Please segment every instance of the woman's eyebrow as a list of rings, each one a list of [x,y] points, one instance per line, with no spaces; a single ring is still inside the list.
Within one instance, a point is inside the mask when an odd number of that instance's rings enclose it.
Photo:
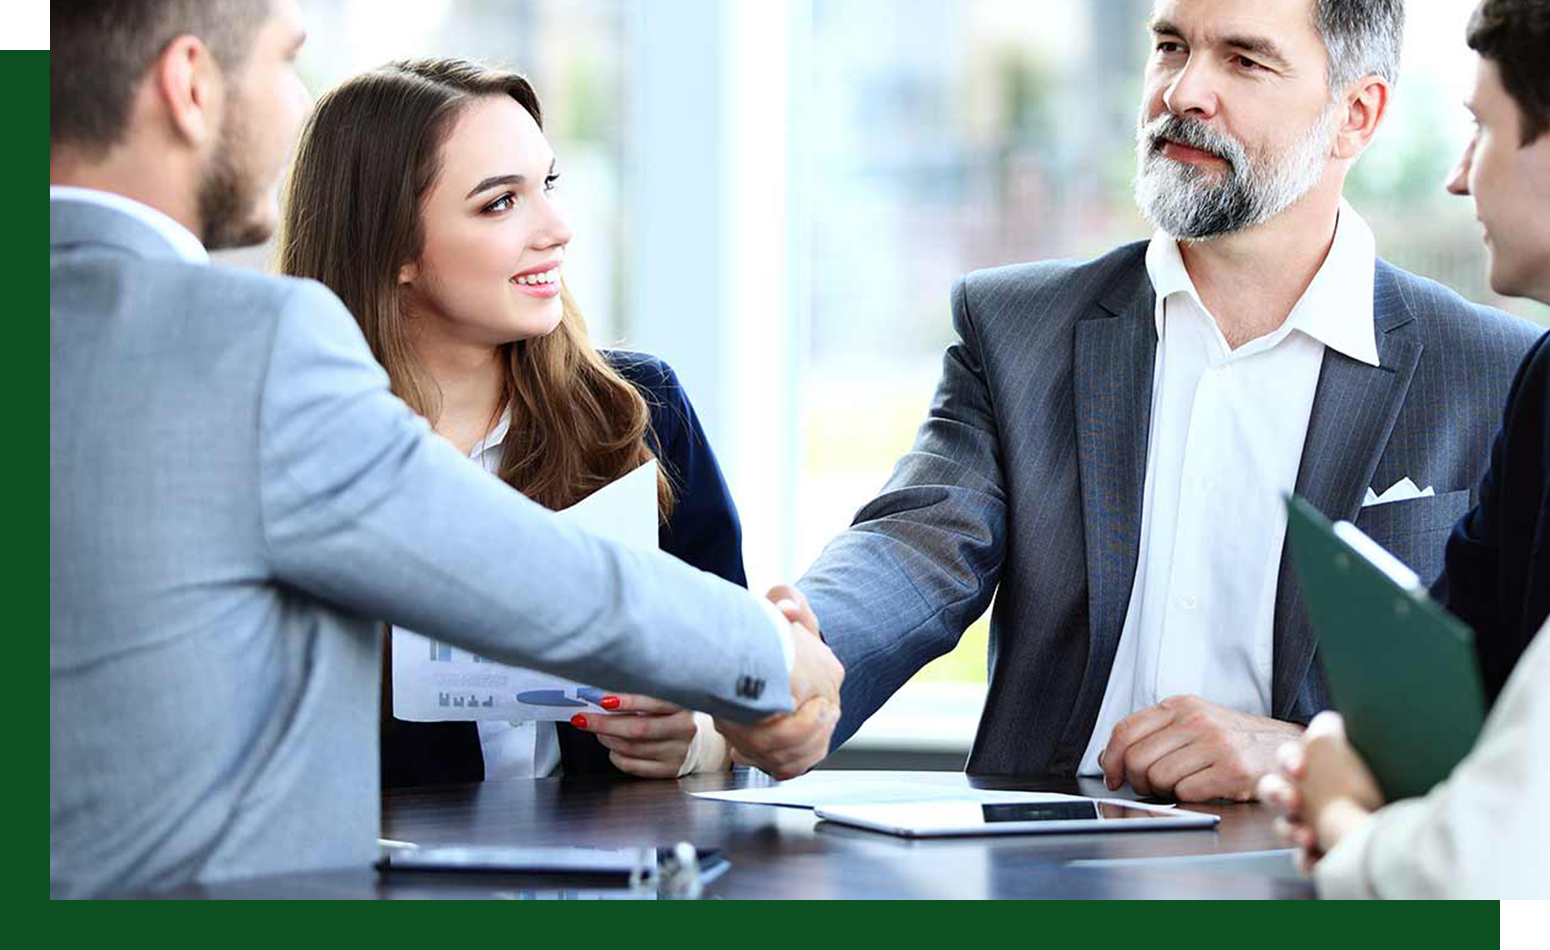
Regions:
[[[507,174],[488,177],[479,182],[464,198],[470,198],[486,190],[503,185],[520,186],[526,181],[525,176],[518,174]]]

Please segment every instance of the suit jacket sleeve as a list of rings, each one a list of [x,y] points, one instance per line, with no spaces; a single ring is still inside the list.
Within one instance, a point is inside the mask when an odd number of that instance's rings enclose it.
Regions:
[[[609,543],[571,526],[472,465],[389,392],[385,373],[373,360],[355,322],[336,299],[319,285],[299,282],[277,323],[258,420],[263,528],[276,578],[338,604],[505,662],[617,689],[650,694],[717,715],[746,721],[791,708],[782,645],[767,615],[747,592],[661,554]]]
[[[1548,333],[1528,352],[1511,386],[1501,428],[1493,445],[1490,464],[1481,482],[1478,503],[1457,522],[1447,543],[1443,569],[1430,594],[1474,630],[1487,696],[1494,700],[1541,623],[1550,604],[1550,537],[1550,478],[1550,339]]]
[[[1005,550],[1006,508],[997,425],[965,281],[958,282],[952,294],[953,322],[959,339],[945,352],[942,376],[927,417],[910,452],[900,460],[879,495],[857,512],[851,527],[831,542],[798,584],[811,603],[827,641],[848,670],[842,689],[842,718],[832,741],[836,748],[922,666],[955,647],[964,629],[986,610],[998,580]]]

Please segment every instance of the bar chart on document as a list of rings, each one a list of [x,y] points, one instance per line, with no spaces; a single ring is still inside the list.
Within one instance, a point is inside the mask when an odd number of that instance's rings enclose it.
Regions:
[[[478,690],[471,690],[465,693],[459,690],[447,689],[437,693],[437,706],[442,709],[463,708],[493,708],[495,700],[494,692],[488,692],[482,695]],[[426,638],[428,646],[428,662],[452,663],[454,648],[448,644]],[[488,664],[493,662],[478,655],[464,651],[456,651],[465,654],[467,661],[473,664]]]
[[[443,641],[395,627],[392,631],[393,716],[405,721],[569,721],[576,713],[607,714],[599,703],[611,690],[497,662]],[[655,548],[658,540],[657,467],[653,460],[601,489],[570,508],[558,512],[559,517],[591,533],[624,544]]]
[[[524,720],[566,721],[578,712],[605,713],[599,702],[610,691],[527,669],[507,666],[447,643],[395,628],[392,634],[394,716],[409,721],[475,720],[517,721]]]

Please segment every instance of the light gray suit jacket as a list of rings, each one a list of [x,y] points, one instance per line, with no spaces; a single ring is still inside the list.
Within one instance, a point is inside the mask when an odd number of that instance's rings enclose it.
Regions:
[[[1153,291],[1145,266],[1143,241],[1091,261],[1024,264],[971,273],[955,287],[951,300],[958,341],[948,349],[934,403],[911,452],[900,460],[884,489],[827,548],[800,582],[832,648],[847,668],[836,747],[927,661],[951,649],[992,599],[988,697],[967,767],[989,773],[1074,773],[1095,726],[1130,599],[1138,555],[1156,340]],[[1447,532],[1473,502],[1514,372],[1540,331],[1525,321],[1467,302],[1445,288],[1378,261],[1373,310],[1380,366],[1325,352],[1296,484],[1298,491],[1331,518],[1350,519],[1429,580],[1439,574]],[[1329,704],[1295,577],[1283,555],[1274,611],[1273,716],[1302,723]],[[1436,490],[1436,497],[1361,508],[1366,488],[1385,489],[1405,476]]]
[[[786,664],[769,619],[747,592],[662,554],[607,544],[567,525],[472,465],[393,396],[352,317],[321,284],[184,262],[149,226],[116,211],[80,202],[51,201],[50,566],[50,872],[56,896],[371,862],[379,832],[378,750],[380,627],[387,620],[497,659],[617,689],[653,694],[719,716],[748,720],[790,708]]]

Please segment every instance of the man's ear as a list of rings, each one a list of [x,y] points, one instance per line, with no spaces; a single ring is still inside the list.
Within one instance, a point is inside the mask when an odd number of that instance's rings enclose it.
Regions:
[[[205,44],[196,36],[185,34],[173,39],[153,64],[150,79],[150,92],[164,112],[172,132],[196,148],[202,148],[219,138],[227,90],[222,72]]]
[[[1333,149],[1336,158],[1355,159],[1368,147],[1384,117],[1389,103],[1390,87],[1387,81],[1375,74],[1357,81],[1345,95],[1345,108],[1343,118],[1337,129]]]

